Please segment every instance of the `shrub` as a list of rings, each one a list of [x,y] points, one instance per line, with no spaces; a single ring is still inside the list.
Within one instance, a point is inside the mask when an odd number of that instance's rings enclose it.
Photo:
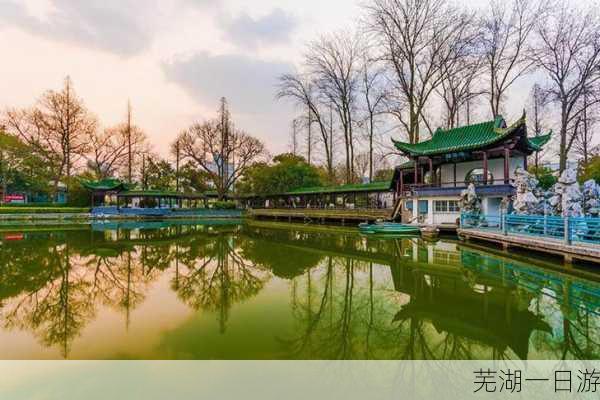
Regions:
[[[7,206],[9,207],[1,206],[0,209],[0,214],[9,214],[13,215],[24,214],[59,214],[82,213],[87,213],[91,210],[89,208],[73,207],[35,207],[31,206],[23,207]]]
[[[46,202],[38,202],[36,203],[28,203],[24,204],[14,203],[0,204],[0,208],[63,208],[68,206],[66,204]]]
[[[539,182],[539,186],[544,190],[549,190],[557,181],[557,177],[553,174],[552,170],[546,167],[539,167],[536,169],[534,165],[529,168],[529,172],[535,175]]]
[[[217,209],[225,210],[226,209],[236,209],[237,207],[235,202],[231,201],[217,201],[212,204],[212,208]]]
[[[91,199],[89,191],[83,187],[80,180],[76,178],[72,178],[69,184],[69,189],[67,197],[67,203],[69,207],[86,207],[91,205]]]

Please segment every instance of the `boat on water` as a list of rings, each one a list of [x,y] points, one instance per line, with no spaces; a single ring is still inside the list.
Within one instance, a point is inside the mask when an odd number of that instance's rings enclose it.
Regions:
[[[416,235],[420,233],[420,229],[416,226],[397,223],[387,222],[378,222],[374,224],[363,223],[359,225],[359,229],[361,233],[368,234],[384,234],[407,235]]]

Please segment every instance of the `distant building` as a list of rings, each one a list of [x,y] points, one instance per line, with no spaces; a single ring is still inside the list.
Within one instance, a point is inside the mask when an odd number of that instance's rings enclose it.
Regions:
[[[553,173],[558,174],[560,170],[560,163],[556,162],[546,162],[541,164],[542,167],[550,169]],[[567,168],[575,168],[579,165],[577,161],[567,161]]]
[[[7,204],[24,204],[47,203],[65,204],[67,201],[67,190],[66,185],[61,182],[60,181],[57,187],[57,191],[54,196],[47,192],[42,192],[36,191],[15,189],[10,187],[6,188],[6,194],[0,186],[0,202]]]
[[[210,172],[216,174],[220,173],[219,172],[219,159],[220,161],[219,155],[214,155],[214,159],[215,161],[207,163],[207,167]],[[230,177],[234,174],[235,170],[234,164],[228,162],[225,166],[226,176]],[[215,189],[215,187],[214,182],[209,181],[208,184],[209,188]]]

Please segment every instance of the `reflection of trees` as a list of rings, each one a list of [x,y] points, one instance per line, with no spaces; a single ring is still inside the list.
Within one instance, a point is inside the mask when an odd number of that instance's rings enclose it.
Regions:
[[[310,270],[302,277],[296,278],[293,293],[294,316],[299,327],[296,335],[284,341],[291,358],[359,359],[364,358],[379,358],[386,345],[380,341],[381,333],[386,330],[392,317],[390,303],[395,301],[395,293],[390,295],[384,284],[375,282],[373,269],[382,267],[348,258],[338,258],[328,257],[317,270]]]
[[[600,357],[600,332],[599,328],[600,290],[592,283],[538,269],[485,253],[402,240],[380,240],[364,237],[345,231],[341,234],[324,231],[313,232],[308,228],[289,229],[174,226],[161,226],[139,229],[120,229],[116,232],[54,232],[30,236],[22,243],[4,243],[0,255],[0,310],[5,326],[30,331],[46,346],[57,346],[66,357],[74,340],[94,316],[99,305],[111,307],[122,313],[127,324],[133,309],[143,302],[151,284],[166,271],[172,275],[171,286],[181,300],[194,309],[215,312],[223,333],[230,318],[232,308],[258,294],[272,275],[290,283],[291,309],[295,330],[279,338],[289,358],[368,359],[493,359],[538,357],[592,359]]]
[[[55,260],[54,264],[40,266],[44,268],[55,268],[56,275],[44,285],[30,292],[25,293],[10,302],[4,311],[4,319],[7,327],[15,327],[32,331],[38,336],[44,345],[49,346],[59,345],[65,358],[68,354],[72,339],[78,335],[87,321],[93,317],[94,313],[93,301],[89,295],[90,283],[84,276],[86,272],[72,267],[72,260],[68,245],[54,247],[52,251]]]
[[[565,275],[560,276],[550,271],[522,264],[509,259],[463,250],[462,255],[463,264],[471,270],[479,271],[479,276],[493,277],[502,281],[505,286],[514,287],[516,300],[520,308],[526,308],[539,318],[551,323],[551,333],[546,330],[533,332],[530,343],[536,357],[560,359],[597,359],[600,355],[600,340],[598,328],[600,324],[600,316],[597,311],[600,307],[600,289],[597,284]]]
[[[137,249],[133,248],[115,257],[94,256],[87,259],[86,265],[93,274],[92,286],[90,292],[94,302],[99,302],[106,305],[113,306],[124,311],[127,327],[129,323],[131,310],[143,302],[148,285],[158,276],[150,270],[146,270]]]
[[[194,309],[202,309],[217,313],[221,332],[225,331],[231,307],[236,303],[243,302],[259,293],[262,289],[267,279],[267,274],[252,263],[243,258],[234,244],[232,237],[224,235],[215,235],[203,244],[195,243],[196,251],[201,250],[197,258],[182,260],[177,257],[176,275],[172,285],[182,300]],[[180,271],[183,266],[185,271]]]
[[[323,256],[311,250],[296,245],[288,244],[275,243],[265,238],[257,237],[245,237],[240,240],[239,245],[241,250],[240,254],[246,259],[251,260],[255,265],[259,265],[271,271],[275,276],[286,279],[291,279],[302,274],[307,270],[316,266],[321,260]]]
[[[59,346],[63,356],[67,357],[72,343],[89,321],[94,318],[97,306],[103,304],[123,311],[127,325],[131,310],[143,301],[148,286],[161,271],[147,266],[148,258],[143,258],[144,250],[154,253],[160,251],[151,245],[137,246],[128,231],[118,233],[118,241],[108,241],[80,232],[65,235],[49,234],[32,235],[27,241],[4,247],[0,255],[0,260],[5,261],[6,268],[0,268],[0,311],[6,327],[30,331],[36,335],[45,346]],[[172,252],[167,239],[167,245],[161,242],[158,246],[167,250],[166,257],[170,259]]]
[[[462,268],[447,261],[461,258],[450,254],[439,254],[398,242],[396,264],[391,266],[393,286],[375,279],[381,272],[372,272],[383,267],[348,257],[329,257],[319,265],[294,280],[292,287],[292,302],[298,333],[283,340],[292,358],[329,358],[450,359],[487,359],[530,358],[530,341],[545,336],[545,345],[552,343],[549,322],[557,319],[543,312],[537,314],[530,306],[543,291],[532,293],[530,285],[518,286],[505,270],[505,279],[492,279],[490,275]],[[569,357],[589,358],[598,347],[591,333],[598,319],[580,310],[582,315],[569,315],[562,329],[566,332],[560,348],[568,345]]]
[[[600,316],[597,312],[597,308],[584,302],[579,304],[571,304],[570,294],[571,282],[567,278],[563,283],[562,296],[552,297],[548,295],[540,294],[532,303],[531,308],[536,314],[543,315],[549,320],[558,322],[553,328],[552,336],[538,335],[533,337],[532,344],[535,349],[543,354],[548,354],[553,358],[562,360],[577,359],[583,360],[598,359],[600,355]]]

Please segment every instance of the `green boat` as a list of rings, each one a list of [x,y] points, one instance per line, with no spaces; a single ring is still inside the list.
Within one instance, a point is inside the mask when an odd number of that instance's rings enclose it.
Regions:
[[[384,222],[379,222],[374,224],[363,223],[359,224],[359,229],[361,233],[368,234],[385,234],[408,235],[413,235],[421,233],[419,227],[411,225],[407,225],[398,223]]]

